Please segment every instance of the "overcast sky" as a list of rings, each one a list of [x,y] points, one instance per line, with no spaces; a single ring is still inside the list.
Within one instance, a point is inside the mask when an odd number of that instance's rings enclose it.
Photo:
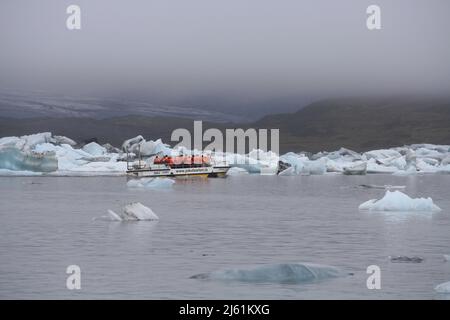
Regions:
[[[152,98],[184,99],[203,96],[243,100],[289,96],[329,96],[387,92],[449,93],[450,84],[450,1],[446,0],[307,0],[57,0],[25,1],[21,0],[0,0],[0,88],[38,89],[89,94],[106,94],[135,93]],[[371,4],[378,4],[381,8],[382,30],[370,32],[366,27],[366,7]],[[82,29],[77,31],[66,30],[66,6],[77,3],[81,8]]]

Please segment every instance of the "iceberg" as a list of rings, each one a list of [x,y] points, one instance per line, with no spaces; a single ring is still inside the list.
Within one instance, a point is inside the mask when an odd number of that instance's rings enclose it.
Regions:
[[[175,182],[173,179],[156,177],[157,178],[145,178],[129,180],[126,185],[131,188],[140,188],[159,189],[167,189],[172,187],[172,186]]]
[[[367,163],[363,162],[360,162],[343,168],[343,173],[346,175],[365,175],[367,170]]]
[[[102,146],[101,146],[95,142],[91,142],[83,146],[82,150],[91,155],[95,157],[97,157],[105,155],[107,152],[106,148]]]
[[[132,152],[133,146],[137,146],[137,145],[146,140],[140,135],[135,137],[124,141],[122,145],[122,150],[125,152]]]
[[[397,185],[399,186],[391,185],[380,185],[366,184],[362,184],[358,186],[365,188],[382,189],[405,189],[406,187],[407,186]]]
[[[26,171],[14,170],[4,169],[0,169],[0,176],[39,176],[43,174],[42,172]]]
[[[109,209],[107,210],[108,214],[108,218],[112,221],[121,221],[123,220],[118,214],[113,211]]]
[[[417,170],[415,166],[412,165],[410,166],[404,170],[400,170],[393,173],[393,175],[398,176],[408,176],[415,175],[417,174]]]
[[[280,176],[289,176],[296,175],[295,170],[293,167],[289,167],[285,169],[278,174]]]
[[[228,170],[226,175],[229,176],[247,175],[249,174],[248,171],[242,168],[238,167],[233,167]]]
[[[132,203],[125,206],[122,213],[118,214],[112,210],[108,209],[108,216],[104,216],[101,218],[105,218],[111,221],[130,221],[153,220],[159,220],[159,217],[149,208],[145,206],[138,202]]]
[[[128,152],[143,156],[149,156],[157,154],[164,155],[171,155],[173,151],[169,145],[163,143],[161,139],[147,141],[140,135],[133,138],[126,140],[122,145],[122,149],[124,152]]]
[[[381,200],[373,199],[365,202],[359,206],[359,210],[380,211],[396,211],[400,212],[419,211],[428,211],[433,212],[442,210],[438,206],[434,204],[432,198],[418,198],[414,199],[403,193],[397,190],[395,191],[391,191],[387,190],[384,197]]]
[[[444,254],[443,256],[445,261],[450,261],[450,254]]]
[[[206,279],[211,280],[234,281],[254,283],[275,283],[298,284],[328,279],[348,275],[344,273],[337,268],[330,266],[306,263],[282,263],[284,264],[266,265],[214,271],[214,272],[198,274],[191,277],[193,279]]]
[[[29,151],[23,151],[18,149],[14,147],[0,147],[0,168],[5,169],[19,171],[49,172],[57,171],[58,167],[58,163],[54,153],[52,152],[40,153]]]
[[[279,157],[274,152],[255,149],[246,154],[240,154],[221,152],[209,153],[216,163],[222,161],[233,167],[229,171],[229,175],[252,173],[274,175],[279,172],[279,175],[322,175],[328,173],[351,174],[363,174],[365,166],[367,174],[379,173],[406,176],[425,173],[434,174],[450,174],[450,146],[445,145],[417,144],[408,146],[368,151],[362,154],[343,148],[331,152],[323,151],[312,155],[306,152],[300,153],[289,152]],[[0,138],[0,167],[4,174],[10,174],[12,170],[16,176],[23,172],[37,172],[55,175],[72,175],[76,174],[89,175],[125,175],[127,169],[126,160],[133,159],[140,153],[144,161],[150,161],[154,155],[186,155],[199,153],[195,150],[189,150],[183,147],[172,148],[160,139],[146,141],[142,134],[123,142],[121,150],[107,143],[102,146],[95,142],[88,143],[81,148],[76,147],[76,141],[64,136],[54,136],[49,132],[45,132],[17,137],[6,137]],[[279,167],[279,162],[287,165]],[[283,172],[289,165],[290,169]]]
[[[53,138],[51,142],[58,145],[65,144],[72,146],[75,146],[77,143],[73,140],[69,138],[64,136],[60,136],[56,135],[57,136],[53,136]]]
[[[395,256],[393,257],[389,257],[390,261],[394,263],[420,263],[424,261],[424,259],[420,257],[415,256],[411,257],[405,256]]]
[[[450,281],[448,282],[447,282],[437,285],[434,289],[436,292],[441,293],[447,294],[450,293]]]
[[[301,171],[302,174],[313,175],[322,175],[326,173],[327,171],[327,161],[325,158],[321,158],[317,160],[310,160],[306,161],[303,163],[303,167]]]
[[[372,158],[367,161],[367,173],[383,173],[392,174],[398,171],[398,168],[393,166],[388,166],[380,164],[378,164],[374,158]]]
[[[309,158],[301,154],[300,155],[292,152],[290,152],[281,156],[280,159],[283,162],[290,164],[294,169],[297,174],[300,174],[302,171],[306,161],[309,161]]]
[[[401,155],[398,151],[390,149],[382,149],[378,150],[374,150],[363,153],[368,160],[372,159],[376,159],[397,158],[401,157]]]

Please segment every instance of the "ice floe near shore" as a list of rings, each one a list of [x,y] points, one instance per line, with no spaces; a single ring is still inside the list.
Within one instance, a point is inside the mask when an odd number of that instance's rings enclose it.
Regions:
[[[407,195],[399,191],[391,191],[387,190],[385,195],[381,200],[373,199],[365,202],[359,206],[359,210],[380,211],[394,211],[399,212],[420,211],[434,212],[442,210],[438,206],[434,204],[432,198],[411,198]]]
[[[348,275],[337,268],[330,266],[306,263],[283,263],[283,264],[252,266],[239,268],[220,270],[207,273],[198,274],[191,277],[193,279],[220,280],[225,281],[236,281],[254,283],[286,283],[297,284],[323,280]]]
[[[108,215],[100,218],[104,220],[115,221],[130,221],[153,220],[159,220],[159,217],[149,208],[145,206],[138,202],[132,203],[125,206],[120,214],[117,213],[112,210],[108,209]]]
[[[273,175],[277,173],[279,161],[284,164],[283,171],[288,167],[292,167],[281,175],[322,175],[328,173],[355,174],[372,174],[376,173],[391,174],[402,176],[421,174],[450,174],[450,145],[415,144],[407,146],[385,149],[373,150],[362,153],[343,148],[330,152],[325,151],[314,154],[303,152],[298,153],[290,152],[279,156],[272,152],[265,152],[261,150],[254,150],[245,155],[230,153],[224,153],[216,152],[213,158],[225,161],[233,168],[238,168],[250,173]],[[68,137],[53,135],[49,132],[20,136],[0,138],[0,164],[1,174],[20,175],[20,172],[36,172],[55,175],[85,175],[108,174],[114,175],[125,174],[127,155],[132,159],[139,153],[144,157],[151,157],[156,154],[163,155],[191,154],[196,152],[182,148],[174,149],[160,139],[147,141],[142,135],[124,141],[120,149],[108,144],[101,145],[96,142],[80,145]],[[232,169],[230,175],[244,172],[237,169]]]

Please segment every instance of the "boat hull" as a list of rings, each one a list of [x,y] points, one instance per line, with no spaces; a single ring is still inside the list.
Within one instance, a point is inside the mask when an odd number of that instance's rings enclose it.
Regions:
[[[127,171],[127,175],[131,177],[141,178],[142,177],[225,177],[229,167],[227,166],[219,167],[215,167],[210,166],[206,167],[197,167],[177,168],[155,169],[151,169],[147,168],[143,169],[129,170]]]

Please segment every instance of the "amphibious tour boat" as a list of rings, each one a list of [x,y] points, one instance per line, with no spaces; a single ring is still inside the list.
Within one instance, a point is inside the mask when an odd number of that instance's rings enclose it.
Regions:
[[[187,177],[192,176],[215,177],[224,177],[229,169],[230,167],[225,162],[219,163],[209,155],[181,155],[177,156],[156,156],[151,159],[144,161],[140,159],[132,163],[127,162],[127,175],[131,177]]]

